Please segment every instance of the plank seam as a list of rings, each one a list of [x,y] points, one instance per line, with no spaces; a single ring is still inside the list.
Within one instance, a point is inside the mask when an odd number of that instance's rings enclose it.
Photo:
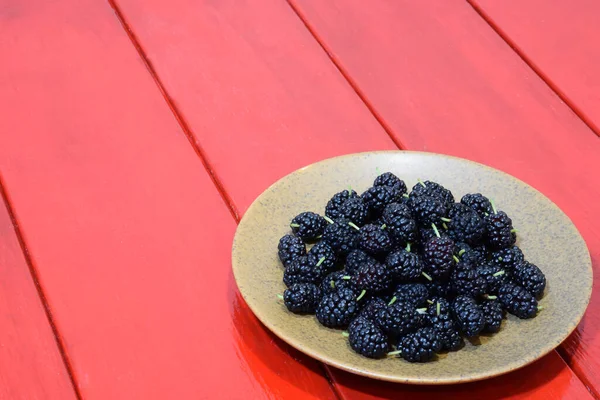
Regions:
[[[383,118],[375,109],[366,96],[359,87],[355,80],[351,77],[349,72],[344,69],[340,61],[326,45],[323,39],[321,39],[314,28],[308,23],[308,19],[300,10],[294,2],[296,0],[285,0],[288,4],[304,24],[306,28],[325,52],[336,67],[348,82],[362,101],[371,112],[397,146],[401,149],[406,149],[399,139],[395,138],[392,133],[393,131],[385,122]],[[494,27],[481,13],[480,15],[492,28],[521,58],[559,97],[592,131],[597,134],[593,127],[582,117],[578,111],[571,106],[553,85],[548,82],[534,66],[520,53],[518,49],[514,46],[499,32]],[[600,399],[597,393],[590,388],[588,381],[576,373],[561,353],[560,348],[555,349],[558,356],[562,358],[565,364],[582,383],[595,399]],[[476,11],[478,10],[471,3],[472,0],[467,0]]]
[[[330,368],[327,364],[317,361],[321,366],[327,380],[331,388],[334,395],[337,400],[344,400],[345,398],[342,394],[338,387],[338,384],[334,381],[334,376]]]
[[[544,74],[541,70],[517,45],[493,20],[474,0],[465,0],[472,8],[490,27],[522,60],[541,80],[545,82],[548,86],[575,115],[580,118],[585,125],[594,133],[600,137],[600,133],[598,129],[570,100],[552,81],[549,77]],[[573,373],[583,383],[586,388],[595,399],[600,399],[600,393],[594,389],[590,382],[582,371],[577,372],[577,369],[573,367],[572,363],[564,350],[560,346],[555,350],[565,363]]]
[[[67,353],[65,344],[54,320],[49,304],[41,286],[38,275],[24,238],[21,231],[13,208],[8,194],[6,190],[3,178],[0,173],[0,195],[5,206],[12,224],[16,236],[27,265],[36,290],[43,307],[45,315],[50,326],[61,357],[67,372],[69,380],[73,388],[75,395],[78,400],[82,400],[82,396],[80,392],[70,358]]]
[[[195,138],[188,124],[172,98],[167,91],[149,59],[146,55],[139,41],[126,21],[124,16],[119,7],[114,0],[107,0],[115,13],[117,18],[122,26],[156,84],[176,119],[183,130],[189,141],[210,177],[237,224],[239,224],[240,220],[239,211],[235,206],[231,198],[214,172],[203,149]],[[333,380],[333,376],[330,371],[327,365],[316,361],[322,368],[325,374],[326,379],[334,396],[339,400],[343,400],[343,397]]]
[[[116,15],[116,16],[145,65],[175,117],[204,166],[236,222],[239,223],[240,219],[239,213],[231,198],[214,172],[202,147],[196,139],[182,113],[175,104],[174,100],[167,91],[151,62],[144,51],[138,39],[130,27],[115,0],[108,0]],[[382,116],[378,113],[365,94],[332,52],[309,24],[306,18],[297,7],[292,0],[286,0],[289,6],[325,53],[336,68],[370,112],[379,123],[396,146],[400,149],[407,149],[401,141],[392,134],[392,129]],[[322,367],[334,395],[339,399],[344,399],[336,384],[329,366],[323,363],[319,363]],[[567,103],[574,113],[583,120],[581,116]],[[585,120],[587,126],[595,132]],[[569,365],[565,362],[566,366],[571,369]],[[585,385],[589,392],[589,387]],[[590,393],[595,397],[595,393]],[[534,69],[537,75],[539,73]],[[560,98],[564,100],[559,94]]]
[[[597,390],[595,390],[592,383],[587,379],[585,373],[580,370],[578,374],[578,368],[574,368],[571,364],[572,360],[568,353],[559,346],[556,349],[556,351],[563,360],[567,366],[571,369],[576,377],[581,381],[584,386],[588,391],[593,398],[597,400],[600,400],[600,395]]]
[[[516,43],[515,41],[511,40],[507,33],[501,29],[487,13],[473,0],[465,0],[473,9],[491,28],[521,59],[560,99],[596,136],[600,137],[600,127],[596,126],[574,103],[540,68],[525,53]]]
[[[318,36],[316,32],[309,24],[306,18],[295,4],[293,0],[286,0],[287,3],[309,32],[313,38],[319,45],[339,72],[344,78],[373,116],[382,127],[389,137],[398,148],[404,151],[406,148],[399,138],[395,137],[392,133],[392,129],[382,116],[377,111],[368,99],[365,93],[360,89],[358,85],[350,75],[348,71],[343,67],[340,60],[336,58],[332,51],[327,47],[322,39]]]
[[[171,97],[166,90],[154,67],[146,55],[141,46],[139,41],[126,21],[120,9],[114,0],[107,0],[115,13],[118,20],[125,31],[159,90],[177,121],[210,177],[213,183],[234,219],[239,223],[240,219],[239,212],[229,195],[220,181],[217,177],[215,172],[209,164],[207,155],[194,136],[187,122]]]

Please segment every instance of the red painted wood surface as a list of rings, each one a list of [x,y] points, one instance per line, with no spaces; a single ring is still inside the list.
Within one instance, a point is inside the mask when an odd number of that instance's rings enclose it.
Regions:
[[[116,0],[118,6],[168,93],[176,96],[174,103],[194,132],[217,178],[227,187],[234,206],[243,212],[266,187],[288,173],[309,163],[333,156],[356,151],[394,148],[394,144],[329,60],[288,5],[280,0],[241,1],[235,0],[209,1],[179,0],[165,1]]]
[[[306,96],[307,83],[315,80],[314,75],[332,76],[336,81],[334,70],[324,61],[326,56],[290,16],[291,10],[274,1],[246,3],[203,3],[181,0],[170,3],[118,0],[119,8],[173,102],[188,125],[237,209],[245,210],[256,195],[275,178],[317,158],[347,152],[391,147],[382,130],[362,135],[354,135],[351,125],[366,118],[367,114],[351,100],[348,89],[343,83],[325,87],[327,91],[320,91],[323,84],[311,86],[311,96]],[[555,352],[541,361],[515,374],[461,388],[429,389],[423,393],[437,393],[443,390],[445,396],[466,396],[469,392],[473,399],[483,394],[493,398],[500,395],[515,398],[585,398],[590,396],[585,388]],[[348,375],[331,368],[343,398],[391,397],[398,398],[413,396],[419,389],[400,385],[392,385]],[[319,139],[304,145],[294,142],[297,135],[310,135]],[[235,141],[223,139],[223,126],[237,131]],[[241,125],[233,118],[239,115],[246,121],[252,121],[263,129],[253,129],[253,125]],[[223,109],[222,88],[230,90],[228,108]],[[251,164],[253,178],[249,181],[239,170]],[[437,92],[429,90],[422,95],[432,97],[431,102],[440,101]],[[218,92],[218,101],[211,104],[206,94]],[[287,136],[273,134],[281,126],[287,127]],[[510,384],[516,378],[526,378],[527,385]],[[300,111],[309,119],[311,124],[294,117]],[[323,104],[337,103],[343,106],[323,109]],[[289,70],[301,76],[294,81],[288,76]],[[302,111],[290,109],[290,99],[298,99],[294,106]],[[255,87],[263,87],[264,95],[258,96]],[[342,121],[331,127],[330,119]],[[339,116],[339,112],[345,112],[347,122]],[[244,63],[244,69],[230,67]],[[425,141],[429,133],[419,132]],[[192,64],[183,55],[195,58]],[[404,131],[396,139],[404,141]],[[274,154],[268,163],[261,162]],[[481,80],[475,82],[484,85],[488,82]],[[334,147],[322,143],[337,143]],[[297,73],[300,64],[303,73]],[[269,66],[269,75],[263,72]],[[280,97],[271,96],[270,90]],[[285,85],[285,92],[278,89]]]
[[[26,2],[12,2],[2,10],[0,53],[0,105],[3,135],[0,150],[0,168],[29,252],[72,363],[77,383],[84,399],[175,399],[336,398],[319,365],[278,341],[260,325],[240,298],[231,275],[230,254],[235,221],[108,3],[90,0],[53,2],[34,0]],[[47,324],[39,322],[44,317],[39,303],[32,303],[33,290],[27,269],[16,248],[8,256],[16,261],[0,267],[2,290],[0,300],[7,311],[0,335],[11,340],[0,345],[1,391],[11,390],[11,399],[39,398],[45,399],[62,390],[61,400],[71,394]],[[18,389],[13,382],[17,373],[23,373]],[[38,372],[39,384],[32,380]]]
[[[373,1],[367,9],[360,0],[321,2],[317,0],[293,0],[298,11],[332,56],[390,127],[392,131],[409,149],[435,151],[469,158],[506,171],[536,187],[558,204],[572,219],[586,239],[595,268],[600,264],[600,230],[596,216],[600,214],[600,204],[594,200],[600,195],[600,143],[594,134],[510,48],[466,2],[440,1],[424,3],[405,1],[390,2]],[[586,315],[576,331],[561,348],[573,369],[597,393],[600,388],[599,335],[600,299],[594,294]]]
[[[76,395],[47,317],[16,235],[15,230],[4,203],[0,203],[0,399],[75,399]]]
[[[475,400],[488,399],[492,400],[509,399],[536,399],[543,400],[547,399],[576,400],[585,399],[590,400],[594,399],[576,375],[559,358],[556,353],[552,353],[534,364],[502,377],[495,378],[480,382],[470,383],[451,386],[422,386],[398,385],[386,382],[371,385],[366,388],[363,382],[357,381],[354,375],[346,372],[340,371],[335,374],[335,382],[341,390],[345,398],[368,400],[383,399],[429,400],[434,399],[457,400]]]
[[[510,1],[485,0],[468,0],[527,61],[596,132],[600,136],[600,47],[598,43],[600,36],[600,2],[593,0],[556,1],[538,0]]]

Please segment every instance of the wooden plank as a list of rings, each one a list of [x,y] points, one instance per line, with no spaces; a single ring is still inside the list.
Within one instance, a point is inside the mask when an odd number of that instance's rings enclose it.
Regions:
[[[469,0],[472,5],[535,70],[578,114],[600,136],[600,75],[598,71],[600,63],[600,49],[597,44],[600,33],[600,3],[594,0],[556,1],[537,0],[513,1]]]
[[[8,212],[4,204],[0,204],[0,368],[0,399],[76,399],[76,393],[61,355],[53,332],[21,248]]]
[[[319,364],[294,351],[266,332],[239,298],[230,270],[231,245],[236,223],[108,3],[89,0],[34,1],[10,3],[12,10],[0,25],[0,54],[4,55],[0,70],[0,108],[4,133],[0,153],[0,168],[25,240],[72,363],[76,380],[84,399],[282,398],[336,398]],[[16,343],[32,346],[23,356],[33,357],[29,362],[45,360],[35,350],[47,343],[34,341],[40,335],[25,330]],[[21,365],[5,375],[11,377],[25,366]],[[33,321],[22,321],[25,327],[36,328]],[[50,344],[45,355],[52,362]],[[9,293],[16,296],[19,287],[13,287]],[[0,348],[0,356],[11,351]],[[12,358],[1,358],[2,365]]]
[[[547,195],[571,217],[588,243],[594,266],[600,262],[600,228],[596,222],[600,204],[592,200],[600,195],[600,144],[594,134],[506,44],[467,3],[456,1],[436,1],[425,4],[408,1],[387,2],[374,0],[367,9],[359,0],[322,2],[315,0],[293,0],[293,5],[333,58],[390,128],[395,136],[410,149],[441,152],[469,158],[503,170],[529,183]],[[561,349],[574,370],[597,395],[600,385],[600,365],[598,354],[600,301],[595,294],[583,322]]]
[[[331,65],[327,65],[325,55],[291,16],[292,11],[280,2],[264,0],[250,3],[236,2],[199,3],[189,0],[175,0],[167,5],[156,1],[118,0],[119,9],[157,74],[166,91],[210,161],[211,166],[238,209],[245,210],[257,194],[276,178],[296,167],[323,157],[349,152],[393,147],[380,129],[371,128],[361,135],[355,128],[357,124],[366,125],[366,109],[356,104],[356,99]],[[508,398],[557,398],[561,396],[583,398],[588,396],[587,391],[555,352],[541,362],[519,373],[529,384],[530,392],[510,384],[515,375],[471,386],[473,393],[494,393],[495,388],[504,387]],[[401,398],[414,395],[415,389],[399,385],[387,385],[380,382],[353,376],[331,369],[334,379],[340,383],[341,395],[346,398],[368,398],[372,396]],[[252,164],[254,176],[249,180],[239,169]],[[223,135],[223,125],[230,127],[226,131],[236,132],[235,141]],[[298,135],[310,135],[312,141],[305,144],[295,140]],[[543,374],[544,369],[557,370],[557,374]],[[278,134],[282,126],[286,127],[286,135]],[[443,388],[449,394],[455,388]]]
[[[156,0],[116,0],[117,5],[157,74],[167,93],[175,95],[174,104],[193,131],[215,174],[227,189],[234,205],[242,213],[265,188],[284,175],[311,162],[337,155],[357,151],[395,148],[393,143],[314,41],[310,34],[285,3],[279,0],[198,2],[193,0],[175,0],[167,2]],[[251,168],[252,173],[245,173],[246,168]]]

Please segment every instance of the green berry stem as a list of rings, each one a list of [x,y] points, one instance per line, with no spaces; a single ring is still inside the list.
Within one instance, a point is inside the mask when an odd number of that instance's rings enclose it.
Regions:
[[[441,305],[438,301],[436,305],[436,315],[439,316],[441,311]]]
[[[358,301],[362,299],[366,293],[366,290],[363,289],[359,296],[358,296],[356,300]]]
[[[300,225],[295,223],[291,223],[290,226],[290,227],[295,228],[301,227],[300,226]]]
[[[465,249],[461,249],[458,254],[458,256],[461,256],[466,252]]]
[[[347,331],[343,331],[342,334],[342,336],[347,337],[349,337],[349,333]]]
[[[439,219],[443,220],[441,221],[447,222],[451,222],[451,219],[443,217]]]
[[[331,280],[330,283],[331,288],[334,289],[335,289],[335,281],[333,280]]]
[[[496,209],[494,201],[491,198],[490,201],[494,214],[497,214],[497,209]]]
[[[321,257],[317,263],[316,266],[318,267],[325,261],[326,257]]]
[[[421,179],[418,179],[418,183],[422,185],[423,187],[427,187],[422,181]]]
[[[498,261],[503,261],[503,258],[502,257],[498,257]]]
[[[388,306],[389,306],[395,303],[397,299],[397,298],[395,295],[390,301],[388,304]]]
[[[432,277],[427,274],[428,273],[422,272],[422,276],[423,276],[430,281],[434,280],[432,278]]]
[[[360,227],[359,227],[355,224],[352,222],[348,222],[348,225],[357,230],[360,230]]]
[[[381,229],[386,229],[387,225],[385,224],[384,223],[381,227]]]
[[[458,263],[459,262],[460,262],[459,258],[457,256],[453,255],[453,257],[454,261]]]
[[[409,195],[405,193],[406,194],[401,195],[404,196],[402,197],[409,198]]]
[[[491,295],[486,295],[488,294],[484,295],[485,298],[489,300],[496,300],[497,298],[497,296]]]
[[[540,305],[537,307],[538,312],[539,311],[540,311],[544,309],[544,307]]]
[[[493,274],[494,277],[497,277],[505,274],[505,272],[506,271],[503,270],[499,271]]]
[[[322,217],[330,224],[332,224],[335,222],[332,219],[325,215],[325,216]]]
[[[514,228],[509,231],[512,233],[517,233],[518,231],[518,230]]]
[[[321,239],[323,235],[319,235],[315,238],[320,239]]]
[[[282,300],[284,299],[284,296],[280,294],[277,294],[277,297]]]
[[[434,223],[431,224],[435,234],[438,238],[441,237],[441,236],[438,229]]]
[[[410,252],[411,250],[411,243],[409,242],[407,242],[406,248],[405,248],[407,252]]]
[[[427,310],[427,308],[419,308],[415,310],[417,311],[417,313],[421,314],[425,314]]]
[[[389,357],[394,357],[401,354],[403,352],[400,350],[395,350],[397,351],[388,352],[387,355]]]
[[[443,221],[442,226],[445,230],[448,230],[448,227],[446,223],[444,222]]]
[[[435,303],[431,300],[427,299],[427,302],[431,305]]]
[[[340,279],[346,280],[350,280],[351,278],[351,276],[345,275],[347,276],[342,276],[342,278]]]

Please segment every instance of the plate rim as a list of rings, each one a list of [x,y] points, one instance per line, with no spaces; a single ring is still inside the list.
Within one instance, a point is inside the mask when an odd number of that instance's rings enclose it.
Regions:
[[[306,355],[327,365],[358,375],[382,381],[418,385],[449,385],[480,381],[504,375],[527,366],[547,355],[561,345],[575,330],[579,325],[589,306],[593,288],[593,282],[594,274],[591,257],[587,243],[569,216],[548,197],[533,186],[506,172],[481,163],[460,157],[440,153],[406,150],[378,150],[344,154],[320,160],[296,169],[278,179],[262,191],[245,211],[237,226],[232,243],[232,270],[236,286],[246,304],[251,310],[254,315],[269,331],[281,340],[295,349]],[[340,159],[383,154],[416,154],[431,157],[439,157],[452,159],[473,164],[477,166],[506,176],[534,190],[535,194],[548,200],[552,206],[567,218],[576,233],[584,244],[586,253],[586,265],[591,278],[588,285],[585,306],[575,320],[576,322],[569,326],[565,334],[558,341],[547,344],[536,357],[511,363],[508,368],[496,372],[472,374],[467,377],[432,378],[419,378],[383,375],[355,368],[320,355],[318,352],[314,352],[307,348],[303,344],[280,333],[267,319],[262,317],[261,313],[257,313],[240,288],[236,271],[236,262],[235,251],[239,236],[240,228],[253,208],[258,206],[259,199],[289,176],[306,169],[325,163]]]

